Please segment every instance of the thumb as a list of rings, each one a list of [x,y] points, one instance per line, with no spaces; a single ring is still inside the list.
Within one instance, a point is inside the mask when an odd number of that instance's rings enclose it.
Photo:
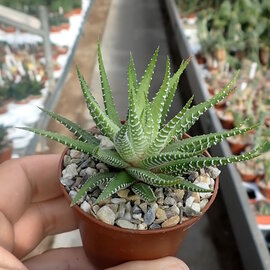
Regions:
[[[145,261],[134,261],[125,263],[118,266],[106,269],[107,270],[154,270],[152,269],[159,270],[189,270],[189,269],[185,263],[179,259],[178,259],[174,257],[164,257],[166,258],[155,259],[157,260]]]

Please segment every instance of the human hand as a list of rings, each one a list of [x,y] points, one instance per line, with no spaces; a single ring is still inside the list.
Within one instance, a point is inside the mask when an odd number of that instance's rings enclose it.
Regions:
[[[33,156],[9,161],[0,165],[0,269],[25,270],[61,269],[78,270],[95,270],[88,260],[82,248],[81,247],[65,248],[50,250],[42,254],[22,262],[22,258],[24,257],[37,246],[44,237],[55,234],[72,230],[77,228],[77,224],[72,211],[69,205],[65,199],[59,186],[58,171],[59,155],[43,155],[39,156]],[[171,257],[167,257],[158,260],[148,261],[129,262],[107,270],[164,270],[188,270],[187,266],[179,259]]]

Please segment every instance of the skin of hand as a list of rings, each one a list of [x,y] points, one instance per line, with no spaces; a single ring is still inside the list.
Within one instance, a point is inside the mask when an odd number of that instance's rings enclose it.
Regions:
[[[96,270],[87,259],[82,247],[63,248],[50,250],[42,254],[23,261],[24,257],[37,246],[44,237],[76,229],[77,225],[72,211],[70,207],[62,194],[59,184],[57,167],[60,159],[60,155],[38,155],[7,161],[0,165],[0,270],[43,270],[47,269],[54,270]],[[149,261],[136,261],[126,263],[106,270],[188,270],[188,267],[179,259],[172,257],[166,257],[160,259]]]

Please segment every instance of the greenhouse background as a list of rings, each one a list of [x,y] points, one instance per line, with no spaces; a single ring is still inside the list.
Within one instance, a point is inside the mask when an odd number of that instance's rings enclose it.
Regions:
[[[88,129],[93,125],[93,121],[89,121],[88,111],[85,105],[80,90],[75,68],[78,64],[98,102],[102,102],[97,59],[97,44],[100,39],[104,62],[115,98],[116,106],[123,120],[126,115],[128,95],[127,88],[127,66],[130,50],[134,57],[139,78],[142,75],[152,52],[159,46],[160,50],[159,60],[150,93],[151,98],[162,81],[164,75],[166,58],[168,54],[172,62],[172,69],[176,71],[182,60],[192,56],[192,60],[180,81],[180,88],[171,109],[170,118],[194,94],[194,102],[199,103],[209,99],[227,84],[238,70],[237,90],[203,116],[197,126],[191,130],[191,135],[221,131],[241,126],[246,127],[260,124],[254,132],[231,138],[226,142],[216,145],[210,153],[216,156],[228,156],[232,154],[240,154],[251,149],[262,142],[270,139],[270,2],[266,0],[222,0],[218,1],[178,0],[138,0],[72,0],[8,1],[0,1],[0,163],[9,158],[17,158],[33,154],[60,153],[65,148],[61,145],[18,128],[28,126],[69,134],[67,130],[49,119],[47,115],[42,112],[42,108],[61,114]],[[269,269],[270,265],[270,151],[255,159],[222,168],[220,191],[213,207],[189,233],[177,256],[186,262],[190,269]],[[82,245],[78,231],[45,238],[42,244],[29,256],[40,253],[49,248]]]

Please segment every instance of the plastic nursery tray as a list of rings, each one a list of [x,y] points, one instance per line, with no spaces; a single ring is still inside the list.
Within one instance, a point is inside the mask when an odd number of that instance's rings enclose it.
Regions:
[[[249,204],[249,200],[245,189],[242,183],[241,178],[233,164],[222,168],[222,173],[220,185],[224,200],[229,216],[233,231],[245,270],[270,270],[270,259],[269,252],[262,234],[259,230],[253,213]],[[165,7],[170,19],[170,23],[177,46],[178,52],[184,60],[192,55],[191,47],[184,34],[182,21],[179,16],[179,12],[174,0],[165,0]],[[189,84],[192,92],[195,96],[195,102],[200,103],[210,98],[207,88],[201,74],[199,65],[194,57],[188,67],[186,73]],[[222,130],[222,126],[213,108],[200,117],[200,123],[204,133],[215,132]],[[213,148],[211,152],[214,156],[227,156],[231,155],[231,151],[226,141]]]

